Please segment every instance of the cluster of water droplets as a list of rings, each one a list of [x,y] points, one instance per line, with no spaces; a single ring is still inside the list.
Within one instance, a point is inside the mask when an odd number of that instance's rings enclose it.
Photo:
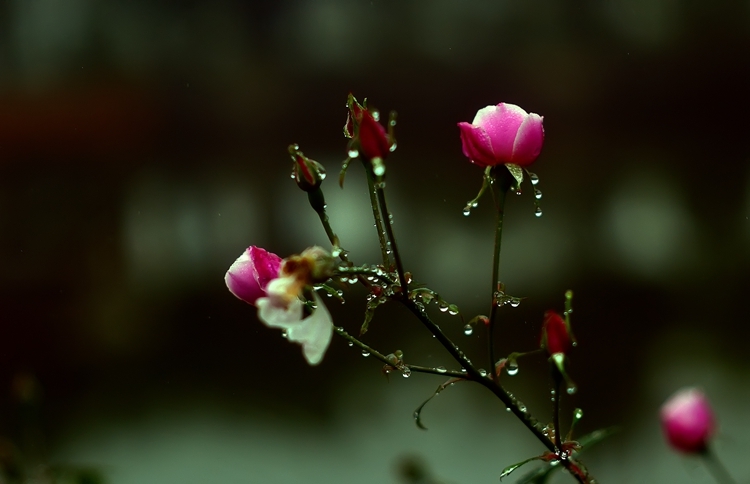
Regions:
[[[495,306],[501,307],[505,305],[509,305],[514,308],[518,307],[521,303],[521,299],[513,296],[508,295],[502,291],[495,291],[494,296]]]
[[[537,186],[539,182],[539,178],[535,173],[527,172],[530,181],[533,187],[534,193],[535,217],[542,217],[542,210],[539,202],[542,198],[542,192]]]
[[[463,209],[463,215],[468,217],[471,213],[471,209],[478,207],[478,203],[475,199],[475,201],[468,202],[466,206]]]

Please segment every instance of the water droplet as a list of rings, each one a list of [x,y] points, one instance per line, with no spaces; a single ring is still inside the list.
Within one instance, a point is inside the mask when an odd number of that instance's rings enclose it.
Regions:
[[[574,419],[576,420],[580,420],[583,416],[583,412],[581,408],[576,408],[574,412]]]
[[[518,307],[520,304],[521,300],[518,298],[511,298],[509,302],[510,306],[514,308]]]
[[[446,373],[447,371],[446,367],[440,366],[436,368],[436,371],[439,373]]]
[[[370,113],[375,121],[379,121],[380,117],[380,115],[379,111],[375,110],[371,110]]]
[[[338,297],[343,297],[344,293],[343,290],[337,290],[336,293]]]
[[[409,378],[411,375],[411,371],[408,367],[404,367],[402,371],[402,376],[405,378]]]
[[[515,194],[518,196],[522,195],[522,191],[519,187],[517,190],[516,188]]]
[[[542,193],[539,189],[535,188],[534,191],[534,195],[537,200],[543,199],[542,198]]]
[[[534,173],[528,172],[528,174],[530,181],[532,185],[536,185],[539,183],[539,179],[537,175]]]
[[[459,313],[459,309],[458,308],[455,304],[452,304],[448,306],[448,314],[454,316],[458,314]]]
[[[348,341],[348,345],[349,347],[353,347],[354,343],[350,341],[349,343]]]
[[[572,384],[569,384],[567,387],[566,392],[570,395],[572,395],[576,393],[577,389],[576,385]]]
[[[438,304],[438,309],[442,312],[447,312],[449,307],[449,305],[443,301],[440,301]]]
[[[294,171],[292,171],[290,178],[292,179],[296,179],[296,175]]]
[[[326,178],[327,174],[324,172],[319,172],[319,176],[321,180],[324,180]]]
[[[350,149],[347,154],[350,158],[356,158],[360,155],[359,154],[358,150],[354,149]]]
[[[397,123],[396,119],[391,119],[389,120],[389,124],[391,127],[395,127]]]
[[[512,407],[506,407],[506,412],[510,413],[512,411],[511,408]]]
[[[463,333],[467,336],[471,336],[473,333],[473,328],[470,324],[466,324],[463,329]]]
[[[476,208],[478,206],[478,202],[476,201],[475,201],[471,203],[471,207],[474,208]]]
[[[331,296],[332,298],[333,294],[329,292],[326,292],[326,296],[330,298]]]
[[[373,171],[374,175],[380,177],[384,175],[386,170],[384,164],[380,163],[373,167]],[[384,182],[380,182],[379,184],[378,182],[378,188],[385,188],[385,184]]]
[[[541,207],[537,206],[535,210],[535,216],[537,217],[541,217],[542,215],[542,211]]]
[[[367,357],[370,356],[370,352],[368,350],[364,349],[362,351],[362,355],[363,357]]]
[[[358,282],[358,278],[356,276],[351,278],[348,281],[349,284],[356,284]]]
[[[394,140],[390,146],[389,145],[389,150],[390,152],[394,152],[397,148],[397,142],[395,141]]]
[[[463,213],[463,215],[468,217],[471,213],[471,207],[467,205],[468,206],[465,206],[462,213]],[[294,178],[294,174],[293,173],[292,178]]]
[[[577,347],[578,345],[577,341],[573,341],[572,344],[573,347]]]
[[[524,404],[520,404],[519,406],[519,410],[523,413],[525,413],[527,412],[527,408]]]
[[[283,338],[287,339],[288,337],[288,332],[285,330],[283,330],[281,334],[282,338]]]
[[[519,372],[519,367],[517,363],[509,363],[506,367],[506,371],[509,376],[514,376],[518,374]]]
[[[479,369],[478,372],[482,378],[487,376],[487,371],[483,369]]]
[[[466,373],[467,371],[466,369],[462,367],[460,370],[461,373]]]

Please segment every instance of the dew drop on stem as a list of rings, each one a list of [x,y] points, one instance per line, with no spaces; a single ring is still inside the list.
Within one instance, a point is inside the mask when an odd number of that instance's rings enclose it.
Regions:
[[[577,392],[577,388],[575,384],[569,384],[567,387],[566,392],[570,395],[572,395],[576,393]]]
[[[534,191],[534,195],[537,200],[543,199],[542,198],[542,191],[537,188],[535,188]]]
[[[368,350],[364,349],[362,351],[362,356],[364,357],[368,357],[370,356],[370,352]]]
[[[517,363],[509,363],[506,367],[506,371],[509,376],[514,376],[518,374],[519,372],[519,367]]]
[[[440,366],[436,368],[436,371],[439,373],[446,373],[447,371],[446,367]]]
[[[471,336],[473,333],[473,328],[470,324],[466,324],[463,329],[463,333],[467,336]]]
[[[354,149],[352,149],[347,152],[348,156],[353,159],[353,158],[357,158],[359,154],[358,150]]]
[[[404,378],[408,378],[411,376],[411,372],[410,368],[406,367],[402,370],[402,375]]]
[[[541,217],[542,215],[542,208],[537,206],[535,210],[535,216],[537,217]]]

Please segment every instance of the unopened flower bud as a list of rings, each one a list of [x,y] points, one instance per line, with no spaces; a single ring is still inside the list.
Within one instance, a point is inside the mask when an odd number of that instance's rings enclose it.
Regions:
[[[237,298],[254,305],[258,298],[266,296],[266,287],[271,280],[278,277],[282,259],[277,255],[255,246],[251,246],[231,265],[225,276],[225,282],[228,288]]]
[[[551,356],[559,353],[565,355],[570,349],[572,345],[572,340],[570,330],[561,316],[555,311],[549,310],[544,313],[544,321],[542,330],[541,347],[547,350],[548,354]]]
[[[299,150],[297,145],[294,144],[289,146],[289,152],[294,163],[293,168],[294,177],[297,184],[303,191],[310,192],[318,189],[325,178],[326,174],[324,167],[318,162],[307,157]]]
[[[661,419],[663,431],[669,443],[674,449],[684,453],[693,454],[704,452],[714,431],[715,425],[714,415],[708,401],[703,393],[695,388],[685,388],[674,394],[661,408]]]
[[[493,166],[500,164],[513,164],[521,166],[527,166],[534,162],[540,153],[544,139],[543,118],[535,113],[528,113],[517,105],[501,103],[495,106],[488,106],[479,110],[472,123],[462,122],[458,124],[460,131],[463,153],[475,164],[482,167]]]

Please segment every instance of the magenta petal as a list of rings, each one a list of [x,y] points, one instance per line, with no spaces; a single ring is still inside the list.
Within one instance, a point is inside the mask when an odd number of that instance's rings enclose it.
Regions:
[[[370,160],[377,157],[384,159],[389,153],[389,140],[385,128],[375,120],[370,112],[363,110],[358,133],[360,150],[364,156]]]
[[[254,304],[258,298],[266,295],[265,289],[269,281],[277,277],[282,260],[280,257],[259,247],[251,246],[231,265],[225,276],[225,282],[229,290],[238,298],[250,304]]]
[[[511,158],[512,162],[521,166],[526,166],[532,163],[540,154],[544,139],[543,118],[535,113],[530,113],[521,124],[516,135]]]
[[[512,104],[501,103],[496,106],[494,110],[490,111],[488,107],[483,109],[478,112],[473,124],[482,127],[490,138],[495,158],[503,163],[512,162],[513,147],[519,128],[528,114],[521,108]]]
[[[490,166],[499,163],[493,154],[491,141],[488,135],[482,128],[466,122],[459,122],[458,126],[460,130],[460,135],[462,143],[462,151],[472,162],[482,167]]]

